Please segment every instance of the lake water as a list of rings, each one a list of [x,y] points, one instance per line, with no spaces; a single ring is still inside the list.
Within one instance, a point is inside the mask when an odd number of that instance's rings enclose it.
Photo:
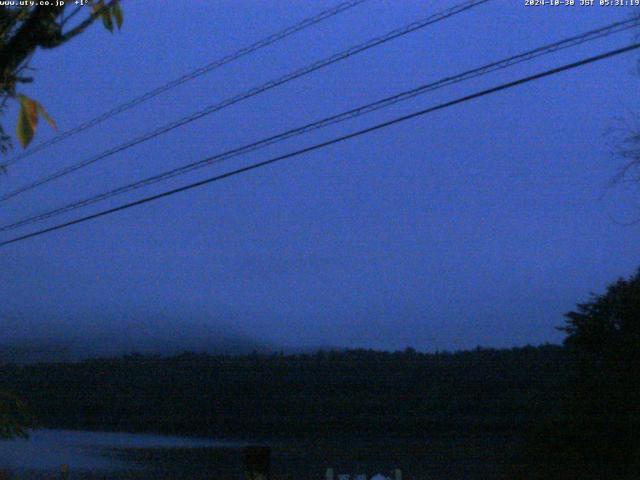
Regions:
[[[16,439],[0,441],[0,469],[13,471],[38,470],[48,471],[60,469],[61,465],[66,464],[73,470],[113,471],[132,467],[109,456],[109,450],[127,448],[185,448],[208,447],[240,447],[241,443],[203,438],[191,438],[141,434],[60,430],[42,430],[31,431],[29,439]]]
[[[239,480],[243,478],[242,449],[247,443],[206,438],[192,438],[139,434],[56,430],[39,430],[32,433],[29,440],[0,441],[0,470],[7,470],[13,474],[10,478],[24,480],[48,480],[61,477],[53,472],[59,472],[62,465],[67,464],[70,470],[70,480],[83,480],[101,478],[139,479],[176,478],[187,480],[199,480],[203,478],[220,478]],[[514,439],[508,436],[452,436],[389,439],[361,438],[321,438],[274,440],[268,443],[272,448],[272,471],[274,478],[323,478],[328,467],[334,468],[336,473],[348,472],[353,473],[366,472],[370,476],[381,471],[387,476],[395,468],[401,469],[407,478],[431,478],[445,480],[497,480],[514,478],[504,474],[505,467],[512,464],[511,452]]]

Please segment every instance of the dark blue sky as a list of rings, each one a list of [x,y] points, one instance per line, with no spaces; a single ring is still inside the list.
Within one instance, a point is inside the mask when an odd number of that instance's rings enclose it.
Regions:
[[[638,107],[637,55],[630,54],[464,104],[330,148],[89,223],[6,247],[0,253],[4,338],[83,338],[87,340],[161,338],[215,337],[228,329],[272,344],[292,346],[328,345],[384,348],[457,349],[479,345],[500,347],[562,340],[554,327],[562,323],[562,314],[617,277],[629,275],[640,265],[637,247],[639,227],[616,224],[639,216],[637,189],[607,188],[621,161],[613,156],[615,118],[632,118]],[[3,223],[46,210],[343,110],[629,16],[632,8],[524,7],[524,1],[498,0],[280,87],[2,204]],[[120,34],[111,35],[98,26],[62,49],[35,55],[36,82],[24,92],[41,101],[64,130],[180,75],[334,4],[326,1],[137,1],[123,3],[127,20]],[[373,0],[187,84],[12,167],[0,186],[7,191],[193,111],[457,2],[447,0],[429,2]],[[146,190],[146,195],[307,145],[520,76],[629,43],[634,34],[625,33],[424,96],[399,105]],[[141,196],[140,192],[86,209],[91,212]],[[55,135],[43,125],[35,141]]]

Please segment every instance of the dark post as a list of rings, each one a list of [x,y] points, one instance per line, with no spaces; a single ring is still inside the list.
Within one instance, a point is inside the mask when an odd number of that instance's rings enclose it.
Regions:
[[[245,476],[246,480],[270,480],[270,456],[271,452],[269,447],[253,446],[249,446],[244,449],[244,456]]]

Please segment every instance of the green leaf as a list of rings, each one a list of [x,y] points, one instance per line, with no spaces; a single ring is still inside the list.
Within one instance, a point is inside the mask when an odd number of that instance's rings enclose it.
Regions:
[[[34,135],[38,120],[37,107],[36,102],[29,98],[23,95],[19,95],[20,108],[17,125],[16,133],[19,141],[23,148],[26,148],[32,140]]]
[[[20,104],[20,110],[17,125],[16,133],[21,145],[26,148],[32,140],[35,133],[40,114],[52,128],[57,129],[56,123],[49,115],[40,103],[24,95],[20,94],[18,97]]]
[[[113,22],[110,9],[112,6],[108,9],[103,0],[99,0],[93,4],[92,10],[92,14],[95,16],[99,15],[106,29],[113,33]]]
[[[53,119],[39,102],[35,102],[37,107],[37,111],[54,130],[57,130],[57,126],[55,121]]]
[[[109,10],[105,8],[102,12],[101,16],[102,18],[103,25],[104,25],[106,29],[113,33],[113,21],[111,17],[111,14]]]
[[[20,93],[18,96],[22,109],[23,107],[31,125],[35,128],[37,124],[38,120],[38,102]]]
[[[116,24],[119,30],[120,30],[123,23],[123,12],[119,2],[114,2],[116,3],[113,3],[111,8],[112,10],[112,14],[116,21]]]

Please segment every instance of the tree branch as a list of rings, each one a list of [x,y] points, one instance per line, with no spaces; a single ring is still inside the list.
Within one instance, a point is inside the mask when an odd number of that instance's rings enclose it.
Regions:
[[[48,37],[52,35],[52,27],[57,25],[55,21],[56,17],[63,11],[64,6],[38,6],[31,13],[21,26],[0,52],[0,73],[4,79],[10,73],[15,71],[24,60],[39,46],[47,42]]]
[[[81,5],[75,8],[73,12],[64,18],[61,22],[61,27],[64,27],[68,21],[69,21],[76,15],[85,8]]]
[[[117,0],[112,0],[91,13],[88,18],[67,32],[62,33],[62,25],[55,20],[63,13],[65,6],[36,6],[21,26],[0,52],[0,75],[5,78],[7,73],[14,72],[29,55],[39,47],[49,49],[57,47],[70,40],[84,31],[106,10],[110,8]]]
[[[112,0],[90,14],[90,16],[72,29],[63,34],[60,30],[56,36],[46,45],[40,45],[44,48],[48,49],[57,47],[85,31],[90,26],[94,23],[97,18],[101,16],[104,11],[109,9],[117,0]],[[69,18],[75,14],[75,11]]]

